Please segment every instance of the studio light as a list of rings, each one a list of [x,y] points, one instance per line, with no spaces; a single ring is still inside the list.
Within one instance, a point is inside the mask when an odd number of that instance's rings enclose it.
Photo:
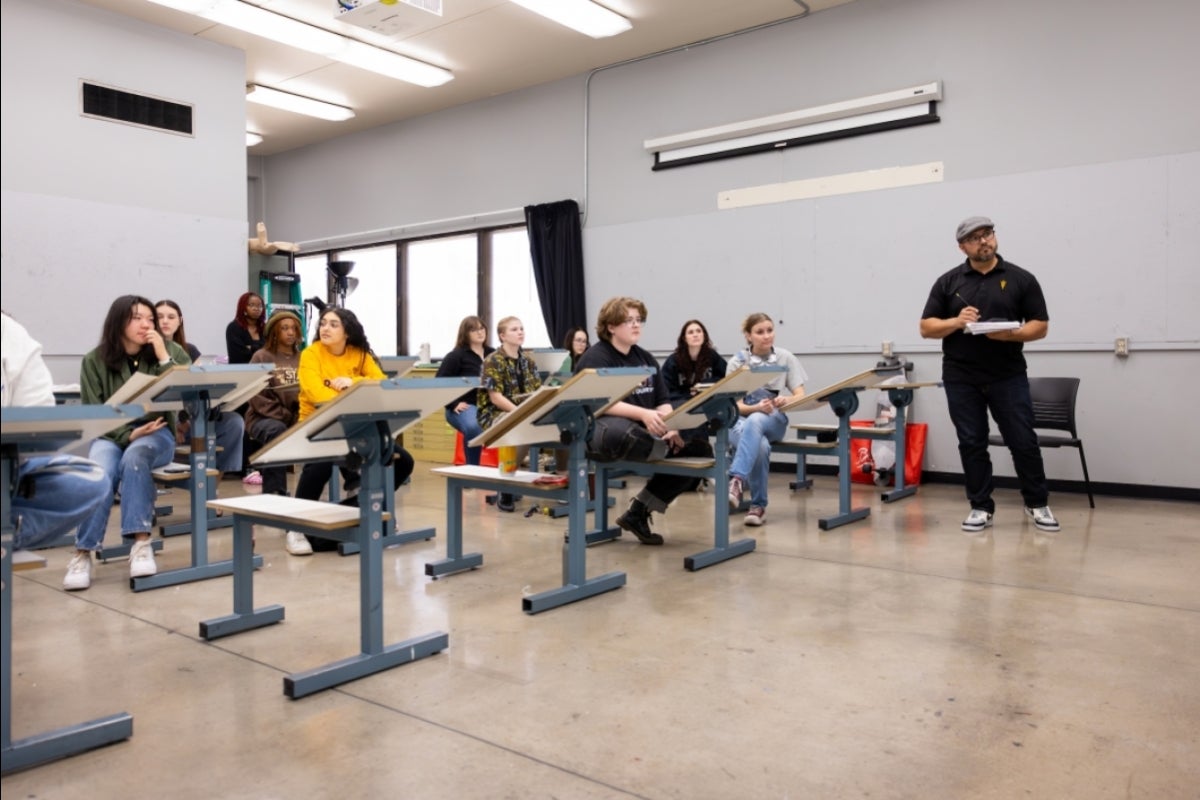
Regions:
[[[352,118],[356,115],[352,109],[299,95],[258,85],[252,84],[247,87],[247,100],[255,103],[331,121],[344,121]]]
[[[385,76],[426,87],[441,85],[453,79],[453,72],[342,35],[238,0],[150,0],[150,2],[210,20],[217,23]]]
[[[562,25],[594,38],[603,38],[619,34],[632,28],[628,19],[612,11],[589,0],[510,0],[514,3]]]

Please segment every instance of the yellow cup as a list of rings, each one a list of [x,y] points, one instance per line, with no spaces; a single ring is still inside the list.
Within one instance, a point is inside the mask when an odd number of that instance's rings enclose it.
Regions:
[[[510,446],[502,446],[498,448],[497,458],[499,473],[502,476],[508,476],[514,474],[517,470],[517,448]]]

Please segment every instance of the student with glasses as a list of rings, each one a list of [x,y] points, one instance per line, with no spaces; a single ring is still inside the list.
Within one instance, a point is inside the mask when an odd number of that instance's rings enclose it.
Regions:
[[[262,297],[255,292],[245,292],[239,297],[236,308],[235,317],[226,327],[226,339],[228,360],[230,364],[248,364],[251,357],[263,345],[263,336],[265,305]]]
[[[463,377],[481,379],[484,361],[495,350],[487,344],[487,328],[479,316],[467,316],[460,323],[454,349],[447,353],[440,363],[436,377]],[[465,463],[469,465],[480,465],[482,448],[469,446],[469,442],[483,432],[478,420],[477,390],[472,389],[446,406],[444,412],[447,423],[463,435]]]
[[[994,512],[992,463],[988,452],[989,412],[995,420],[1017,471],[1026,514],[1041,531],[1058,531],[1061,527],[1048,506],[1048,490],[1041,452],[1033,426],[1033,410],[1022,344],[1044,338],[1048,331],[1048,312],[1042,289],[1033,274],[998,255],[993,221],[978,215],[964,220],[956,230],[956,241],[966,260],[936,279],[919,322],[921,337],[942,340],[943,362],[942,375],[950,417],[956,429],[967,494],[972,509],[960,526],[968,533],[981,533],[993,525]],[[966,329],[969,323],[988,320],[1019,322],[1019,328],[972,336]]]
[[[582,354],[576,365],[576,371],[593,368],[652,367],[657,371],[621,401],[609,407],[603,415],[596,417],[593,435],[588,447],[589,457],[598,461],[626,460],[647,462],[672,457],[711,457],[714,453],[706,438],[683,438],[678,431],[668,430],[662,418],[672,410],[665,380],[653,355],[638,345],[647,313],[645,305],[638,299],[614,296],[605,303],[598,314],[596,331],[599,341]],[[664,538],[651,530],[651,513],[665,513],[670,503],[682,493],[694,490],[699,484],[699,478],[655,473],[632,500],[629,507],[616,521],[619,526],[635,535],[643,545],[663,545]]]

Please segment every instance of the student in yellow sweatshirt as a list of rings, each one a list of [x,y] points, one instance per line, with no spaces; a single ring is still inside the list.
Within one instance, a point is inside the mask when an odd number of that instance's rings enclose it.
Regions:
[[[317,405],[329,401],[361,380],[382,380],[386,377],[376,361],[361,323],[353,312],[343,308],[327,307],[321,313],[318,329],[318,339],[301,352],[298,373],[300,387],[298,420],[302,421],[315,411]],[[306,499],[318,500],[333,472],[333,462],[306,463],[297,483],[296,497]],[[287,551],[294,555],[309,555],[315,550],[334,550],[337,542],[290,531],[287,535]],[[395,489],[411,476],[414,464],[411,455],[397,444],[393,456]],[[341,502],[345,505],[358,505],[356,493]]]

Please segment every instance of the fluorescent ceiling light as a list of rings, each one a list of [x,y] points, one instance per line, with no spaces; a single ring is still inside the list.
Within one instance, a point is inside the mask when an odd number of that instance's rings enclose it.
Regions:
[[[935,102],[942,98],[941,82],[934,83],[721,126],[646,140],[643,147],[655,155],[654,169],[676,166],[817,142],[938,121]]]
[[[612,11],[589,0],[510,0],[514,3],[558,23],[594,38],[603,38],[619,34],[632,28],[628,19]]]
[[[247,100],[255,103],[331,121],[344,121],[352,118],[356,115],[352,109],[302,96],[252,84],[247,87]]]
[[[246,146],[249,147],[259,144],[263,141],[262,135],[251,131],[246,131]]]
[[[157,4],[200,17],[299,49],[310,52],[366,70],[425,87],[441,85],[453,79],[453,72],[342,35],[238,0],[149,0]]]

